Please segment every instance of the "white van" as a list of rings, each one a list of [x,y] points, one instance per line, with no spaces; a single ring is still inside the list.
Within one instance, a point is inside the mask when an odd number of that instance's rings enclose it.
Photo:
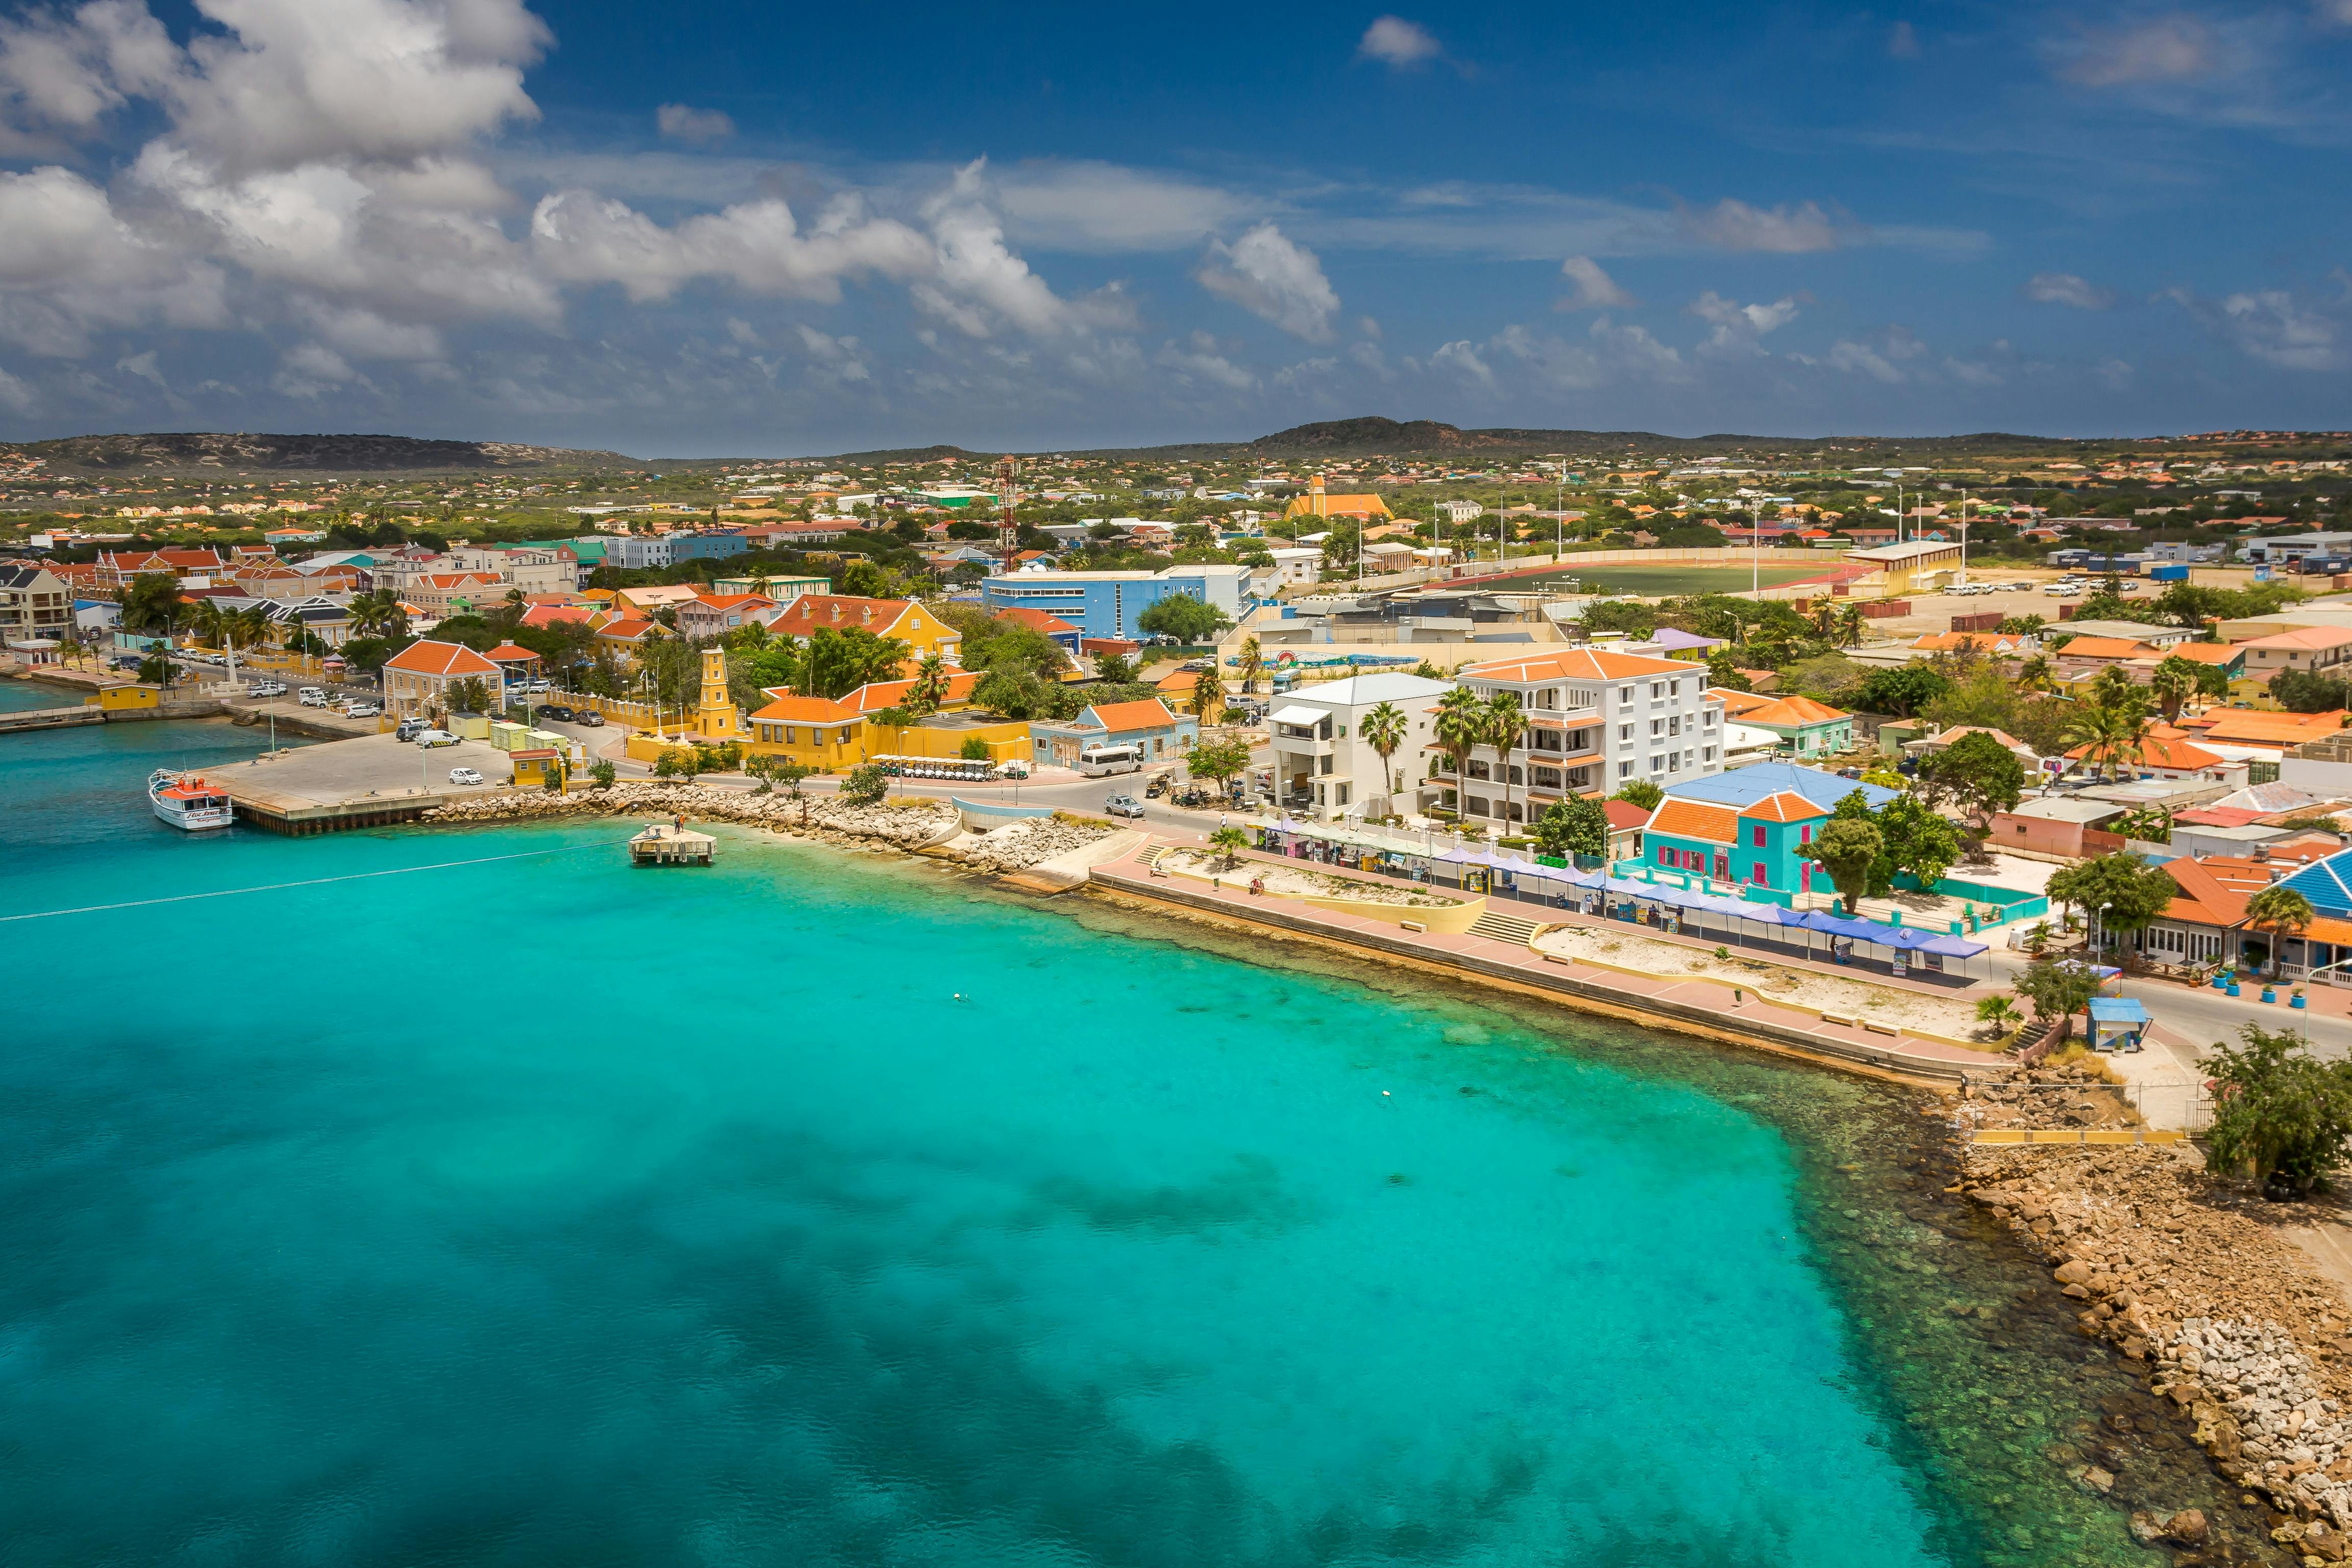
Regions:
[[[322,707],[328,706],[329,702],[328,694],[321,688],[314,686],[305,686],[299,692],[299,699],[301,706]]]
[[[1085,777],[1101,777],[1121,773],[1141,771],[1143,765],[1140,748],[1132,745],[1091,747],[1081,752],[1076,769]]]

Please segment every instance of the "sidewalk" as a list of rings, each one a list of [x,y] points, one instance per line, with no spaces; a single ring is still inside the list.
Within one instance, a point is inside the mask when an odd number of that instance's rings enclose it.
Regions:
[[[1625,974],[1546,957],[1525,946],[1474,935],[1408,931],[1392,923],[1308,905],[1297,898],[1248,894],[1246,884],[1217,889],[1196,880],[1153,877],[1146,857],[1171,841],[1157,834],[1127,853],[1093,868],[1093,882],[1108,889],[1318,936],[1369,952],[1402,956],[1460,973],[1529,988],[1644,1021],[1844,1066],[1858,1065],[1941,1086],[1957,1085],[1965,1074],[2005,1075],[2013,1065],[2002,1055],[1903,1036],[1897,1031],[1827,1021],[1816,1014],[1763,1001],[1752,991],[1723,982]],[[1542,911],[1545,924],[1610,925],[1560,911]],[[1497,913],[1534,917],[1508,901],[1487,905]],[[1244,852],[1241,862],[1294,863]],[[1818,973],[1851,975],[1851,971],[1815,964]],[[1903,983],[1874,975],[1872,983],[1898,988]]]

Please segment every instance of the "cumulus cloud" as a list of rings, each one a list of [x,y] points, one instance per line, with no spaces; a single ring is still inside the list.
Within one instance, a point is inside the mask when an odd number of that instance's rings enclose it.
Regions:
[[[2210,29],[2196,16],[2177,13],[2118,29],[2082,31],[2060,48],[2059,74],[2080,84],[2100,88],[2180,80],[2206,75],[2217,66],[2217,42]]]
[[[1220,187],[1181,176],[1091,161],[1025,162],[994,174],[995,192],[1010,235],[1016,240],[1061,251],[1108,254],[1189,247],[1216,232],[1255,215],[1264,204]]]
[[[1842,340],[1834,343],[1823,361],[1835,370],[1865,376],[1888,385],[1910,380],[1905,362],[1919,359],[1929,352],[1928,347],[1905,328],[1898,324],[1890,326],[1874,340]]]
[[[1260,386],[1256,374],[1227,359],[1209,334],[1194,333],[1189,348],[1181,348],[1172,341],[1163,344],[1155,362],[1173,372],[1182,384],[1211,387],[1234,392],[1255,392]]]
[[[1078,298],[1063,299],[1006,245],[1002,221],[990,203],[983,159],[959,169],[950,186],[924,204],[923,215],[930,226],[934,254],[931,276],[909,290],[918,304],[971,337],[989,337],[1000,320],[1036,337],[1131,328],[1136,320],[1132,304],[1116,285]]]
[[[660,105],[656,112],[656,128],[663,137],[696,143],[709,143],[728,139],[735,133],[735,126],[730,117],[721,111],[699,110],[679,102]]]
[[[2093,284],[2076,275],[2058,272],[2043,272],[2035,274],[2023,287],[2024,298],[2036,302],[2059,304],[2087,310],[2104,310],[2114,305],[2116,297],[2112,289]]]
[[[1815,203],[1762,208],[1727,197],[1707,208],[1682,210],[1679,220],[1686,235],[1703,244],[1732,251],[1796,254],[1833,249],[1841,243],[1839,225]]]
[[[722,277],[752,293],[828,301],[838,299],[843,277],[870,271],[902,279],[923,276],[932,266],[931,247],[917,231],[894,220],[869,217],[854,197],[839,200],[804,234],[788,203],[770,197],[662,225],[623,203],[576,188],[550,193],[538,204],[530,224],[533,256],[547,274],[568,282],[617,284],[635,301],[667,300],[690,278]]]
[[[1394,68],[1408,68],[1443,56],[1444,48],[1427,29],[1413,22],[1393,16],[1381,16],[1370,26],[1358,45],[1358,58],[1379,61]]]
[[[1231,246],[1213,241],[1194,275],[1203,288],[1308,341],[1328,341],[1333,336],[1331,319],[1341,304],[1313,252],[1287,238],[1269,221],[1249,230]]]
[[[1432,353],[1429,362],[1432,369],[1451,374],[1473,385],[1490,391],[1496,390],[1497,384],[1495,373],[1475,345],[1464,339],[1444,344]]]
[[[1688,308],[1691,313],[1714,326],[1718,342],[1733,338],[1750,342],[1796,319],[1800,312],[1797,298],[1788,296],[1775,302],[1740,305],[1707,289]]]
[[[1585,256],[1571,256],[1563,262],[1560,272],[1573,284],[1572,292],[1556,301],[1554,308],[1564,311],[1632,307],[1640,301],[1614,282],[1596,262]]]
[[[364,379],[340,355],[316,341],[304,341],[285,353],[271,385],[286,396],[307,400],[316,399],[348,383],[364,383]]]
[[[2265,290],[2229,295],[2219,302],[2219,319],[2226,333],[2243,352],[2283,370],[2332,371],[2345,364],[2338,322],[2300,304],[2285,290]]]

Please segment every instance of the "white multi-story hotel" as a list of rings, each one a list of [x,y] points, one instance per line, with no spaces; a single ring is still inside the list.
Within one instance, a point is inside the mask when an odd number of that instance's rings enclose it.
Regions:
[[[1286,807],[1327,821],[1349,815],[1384,816],[1397,810],[1398,801],[1413,807],[1433,734],[1435,703],[1453,688],[1444,683],[1402,673],[1378,673],[1307,687],[1279,698],[1268,718],[1276,799]],[[1404,718],[1398,745],[1385,758],[1364,736],[1365,719],[1384,703],[1394,707]]]
[[[1452,806],[1466,817],[1530,821],[1567,793],[1611,793],[1635,778],[1663,785],[1722,771],[1724,725],[1721,699],[1709,694],[1707,670],[1701,664],[1579,647],[1465,667],[1455,673],[1458,683],[1484,698],[1506,690],[1517,693],[1528,728],[1506,758],[1488,746],[1471,753],[1464,779],[1433,775],[1433,804]],[[1452,766],[1440,757],[1434,768]]]

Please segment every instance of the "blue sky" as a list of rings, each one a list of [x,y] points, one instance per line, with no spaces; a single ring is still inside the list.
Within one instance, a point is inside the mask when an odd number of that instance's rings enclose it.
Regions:
[[[2352,425],[2352,252],[2346,212],[2352,0],[2256,6],[1562,7],[890,7],[498,0],[99,0],[0,6],[0,438],[121,429],[361,430],[604,446],[647,455],[785,454],[947,441],[988,450],[1234,438],[1352,413],[1664,432],[2155,434],[2220,427]]]

